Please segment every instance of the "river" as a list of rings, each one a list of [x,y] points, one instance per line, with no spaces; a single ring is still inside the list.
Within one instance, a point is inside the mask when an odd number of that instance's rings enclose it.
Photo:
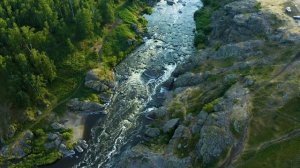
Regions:
[[[138,120],[139,116],[148,109],[147,105],[151,100],[152,95],[154,95],[156,89],[160,84],[168,79],[178,64],[182,63],[196,51],[193,45],[195,25],[193,18],[194,13],[201,5],[200,0],[175,0],[175,5],[169,5],[163,0],[155,6],[151,15],[144,15],[148,22],[148,27],[149,37],[144,39],[145,43],[139,47],[124,60],[121,64],[117,66],[116,71],[117,87],[112,101],[107,110],[108,115],[98,121],[96,125],[91,131],[90,145],[87,151],[79,158],[80,160],[73,167],[95,168],[100,167],[113,167],[114,158],[122,152],[122,147],[129,145],[133,140],[138,141],[138,134],[140,126]],[[142,77],[146,69],[152,76]]]

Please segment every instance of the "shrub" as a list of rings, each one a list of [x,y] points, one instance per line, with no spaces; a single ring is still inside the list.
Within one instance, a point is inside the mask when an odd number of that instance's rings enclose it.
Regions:
[[[209,113],[214,112],[214,106],[218,104],[220,100],[219,98],[217,99],[216,99],[209,103],[204,105],[203,109],[204,111]]]
[[[70,140],[72,137],[72,133],[68,132],[64,132],[62,135],[63,139],[68,140]]]
[[[255,5],[255,9],[258,10],[260,10],[262,7],[261,2],[257,2]]]
[[[195,12],[194,17],[196,24],[196,32],[195,39],[194,43],[197,48],[205,48],[208,44],[208,36],[211,32],[212,28],[211,27],[211,18],[213,10],[207,7],[199,10]]]

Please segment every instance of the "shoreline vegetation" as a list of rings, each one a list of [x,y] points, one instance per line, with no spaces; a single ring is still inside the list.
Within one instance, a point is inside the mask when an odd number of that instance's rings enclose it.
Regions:
[[[16,1],[0,1],[0,80],[4,82],[0,86],[0,110],[2,118],[0,120],[0,144],[1,150],[0,165],[15,167],[29,167],[50,164],[63,156],[57,148],[48,148],[44,145],[54,136],[61,135],[61,141],[65,141],[66,149],[73,149],[75,144],[72,129],[60,128],[59,123],[54,123],[50,120],[64,117],[66,109],[66,104],[72,97],[102,103],[95,91],[84,87],[84,78],[87,72],[92,69],[101,69],[101,80],[113,80],[112,74],[113,68],[133,50],[143,42],[143,35],[146,31],[147,21],[141,15],[146,14],[151,14],[151,1],[120,0],[116,1],[103,0],[99,1],[91,0],[80,1],[76,0],[62,2],[55,0],[43,1],[31,0],[26,2]],[[81,120],[77,118],[74,122]]]

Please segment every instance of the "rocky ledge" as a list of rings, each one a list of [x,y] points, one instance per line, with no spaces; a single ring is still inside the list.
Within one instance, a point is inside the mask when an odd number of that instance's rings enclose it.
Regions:
[[[278,67],[278,60],[285,55],[275,54],[279,51],[278,46],[285,50],[292,46],[297,46],[300,42],[300,33],[289,31],[291,27],[283,26],[293,24],[287,16],[282,18],[268,10],[264,10],[256,0],[229,0],[220,2],[221,7],[213,13],[211,24],[212,31],[209,37],[208,47],[191,56],[185,63],[177,67],[170,79],[157,88],[158,92],[147,107],[155,107],[143,116],[144,130],[141,132],[143,139],[140,143],[124,151],[119,158],[117,167],[192,167],[229,166],[243,150],[247,136],[253,104],[253,96],[265,85],[268,71],[261,71],[262,67]],[[159,71],[145,71],[144,77],[157,78]],[[278,99],[287,101],[288,97],[278,97]],[[281,107],[282,102],[271,107]],[[296,95],[283,90],[288,95]],[[277,77],[282,72],[278,69]]]

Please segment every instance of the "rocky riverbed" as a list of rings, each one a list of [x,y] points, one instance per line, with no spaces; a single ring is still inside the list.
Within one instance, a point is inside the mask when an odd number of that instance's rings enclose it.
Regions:
[[[155,92],[158,85],[167,80],[178,64],[180,64],[189,57],[194,54],[195,50],[193,46],[195,23],[194,25],[193,14],[201,5],[200,0],[185,0],[181,1],[174,1],[174,4],[170,5],[165,1],[159,2],[154,8],[152,15],[145,16],[148,21],[148,36],[144,39],[145,43],[128,56],[116,69],[116,76],[117,86],[111,103],[106,111],[107,116],[99,121],[96,127],[92,128],[92,138],[90,147],[80,163],[74,167],[111,167],[114,163],[115,157],[119,154],[123,152],[123,147],[131,143],[131,137],[135,136],[139,129],[138,118],[143,112],[147,111],[146,105],[152,101],[152,96]]]
[[[212,30],[209,36],[206,49],[198,51],[193,47],[195,28],[193,17],[195,11],[202,6],[199,0],[170,0],[159,2],[155,7],[152,15],[147,16],[149,34],[145,38],[145,43],[125,59],[116,69],[116,79],[117,83],[114,87],[115,92],[109,104],[102,112],[107,115],[98,121],[97,125],[92,129],[92,138],[89,143],[89,147],[74,167],[126,167],[130,168],[167,167],[243,167],[247,165],[254,167],[264,167],[275,163],[267,163],[272,155],[258,155],[264,151],[259,148],[268,144],[282,143],[296,137],[291,130],[300,128],[299,118],[294,112],[299,107],[294,104],[299,102],[299,80],[294,80],[299,78],[299,51],[300,36],[298,24],[284,11],[286,0],[281,0],[272,5],[270,0],[227,0],[217,3],[221,7],[213,12],[210,25]],[[92,107],[102,109],[98,105],[73,101],[74,110],[80,112],[88,104]],[[110,84],[101,85],[97,82],[87,82],[88,86],[101,90]],[[279,156],[286,148],[276,148],[277,158],[283,158],[279,164],[286,165],[285,156]],[[261,156],[265,157],[260,162]]]
[[[239,1],[230,0],[220,2],[220,9],[213,13],[211,25],[212,29],[207,48],[183,58],[183,62],[177,66],[167,80],[154,86],[152,90],[156,90],[148,100],[146,108],[141,108],[143,112],[136,125],[140,129],[134,128],[136,133],[128,134],[125,139],[119,139],[119,144],[126,144],[120,149],[121,153],[115,156],[109,155],[108,164],[103,167],[146,167],[213,167],[227,167],[237,163],[244,166],[245,162],[238,156],[250,157],[244,151],[255,141],[260,141],[258,136],[262,131],[255,125],[258,124],[268,132],[267,125],[258,122],[268,121],[270,119],[264,118],[266,109],[270,109],[270,103],[276,100],[276,104],[272,103],[272,110],[269,114],[276,113],[289,100],[293,100],[297,94],[290,93],[289,85],[294,87],[298,84],[286,83],[276,91],[276,96],[265,91],[266,87],[271,86],[277,82],[281,83],[285,78],[280,76],[284,72],[295,77],[294,70],[286,68],[293,64],[297,67],[297,49],[290,50],[299,44],[299,32],[295,31],[297,23],[284,13],[284,8],[280,11],[269,10],[261,1],[251,0],[245,0]],[[149,84],[153,81],[157,82],[163,73],[159,66],[152,65],[150,69],[142,65],[147,70],[142,73],[142,80]],[[274,130],[274,134],[279,134],[281,128],[284,132],[290,130],[283,125],[279,126],[274,123],[285,122],[283,118],[275,122],[269,121],[271,125],[276,125],[278,129]],[[179,39],[183,32],[176,32]],[[129,116],[128,124],[134,123]],[[157,56],[152,60],[156,65]],[[264,95],[267,101],[260,100]],[[174,40],[171,35],[167,40]],[[162,33],[165,29],[158,29]],[[133,61],[134,65],[141,65],[137,63]],[[282,8],[279,3],[277,8]],[[275,47],[280,45],[280,50]],[[259,100],[266,104],[260,104]],[[253,114],[255,120],[251,119]],[[286,51],[291,52],[290,56]],[[159,34],[157,39],[161,39]],[[279,59],[284,62],[279,63]],[[299,123],[294,124],[299,127]],[[157,20],[156,24],[161,23]],[[148,89],[145,93],[149,93]]]

